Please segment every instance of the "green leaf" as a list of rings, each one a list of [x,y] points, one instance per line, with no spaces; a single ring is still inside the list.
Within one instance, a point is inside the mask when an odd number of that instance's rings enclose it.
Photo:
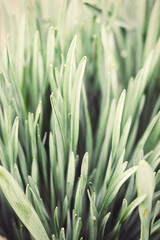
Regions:
[[[95,197],[93,196],[91,196],[89,190],[87,190],[88,195],[90,203],[90,210],[92,219],[94,216],[97,220],[98,216],[98,211],[95,204],[93,198]],[[95,195],[95,193],[93,194]]]
[[[72,144],[72,148],[73,152],[75,152],[77,147],[78,138],[79,132],[79,124],[80,106],[80,98],[82,82],[85,68],[87,59],[86,57],[83,57],[80,63],[76,72],[75,79],[73,87],[72,107],[71,120],[72,123],[71,128]]]
[[[115,165],[115,169],[113,174],[112,176],[109,184],[111,184],[115,181],[117,177],[119,177],[120,174],[124,172],[127,166],[128,162],[126,160],[124,163],[125,152],[125,148],[118,160]]]
[[[51,168],[52,173],[54,171],[54,167],[56,164],[56,147],[55,140],[54,136],[52,132],[50,132],[49,137],[49,153]]]
[[[112,137],[112,158],[113,160],[116,154],[119,142],[120,136],[121,127],[122,117],[124,105],[125,100],[126,90],[123,90],[122,94],[121,95],[116,109],[114,121]]]
[[[37,123],[39,119],[42,109],[42,102],[40,101],[37,108],[35,116],[34,126],[36,126]]]
[[[120,139],[118,148],[117,153],[117,159],[119,158],[125,148],[126,148],[127,140],[129,133],[131,125],[132,119],[132,117],[130,116],[127,121],[125,125],[123,131],[122,129],[122,133]]]
[[[58,207],[56,207],[54,213],[54,226],[56,233],[57,237],[59,235],[60,229],[59,220],[58,211]]]
[[[153,234],[160,231],[160,219],[156,221],[152,227],[151,232],[151,234]]]
[[[79,217],[77,220],[76,224],[73,230],[73,238],[71,239],[75,240],[78,240],[82,226],[82,219]]]
[[[11,143],[13,153],[11,161],[14,161],[10,164],[14,164],[16,162],[18,151],[18,133],[19,121],[19,117],[16,117],[15,121],[14,121],[11,133],[11,136],[10,141],[11,139],[10,145]],[[13,165],[11,165],[11,167],[12,169]]]
[[[67,212],[69,208],[68,199],[66,195],[63,202],[62,213],[62,224],[64,224],[67,217]]]
[[[75,201],[75,208],[74,206],[76,213],[80,214],[82,210],[82,205],[84,192],[87,184],[88,172],[88,153],[86,153],[83,158],[81,168],[81,177],[80,175],[79,180],[76,192]]]
[[[24,189],[22,179],[17,165],[15,162],[14,167],[14,177],[16,180],[18,184],[19,184],[23,191]]]
[[[160,33],[160,1],[158,0],[156,0],[152,9],[151,14],[149,21],[149,25],[148,26],[146,39],[145,43],[144,54],[144,59],[146,58],[149,53],[155,45],[155,44]]]
[[[18,158],[20,159],[19,162],[20,166],[19,166],[22,176],[25,181],[26,184],[28,180],[27,177],[28,173],[27,162],[25,157],[24,152],[20,143],[19,142],[18,151]]]
[[[105,228],[111,214],[109,211],[104,217],[101,222],[100,225],[100,229],[98,235],[99,233],[98,237],[99,235],[99,239],[103,239],[104,237]]]
[[[93,139],[92,128],[90,116],[88,107],[87,98],[84,85],[83,83],[82,88],[82,94],[83,100],[84,112],[85,116],[86,130],[86,149],[89,153],[91,157],[92,154],[93,146]]]
[[[120,224],[126,220],[132,213],[137,206],[143,202],[146,197],[146,195],[142,195],[142,196],[136,198],[126,209],[123,213],[121,217],[119,223],[120,221]]]
[[[96,240],[97,239],[98,227],[98,221],[96,217],[94,215],[91,219],[90,234],[90,239]]]
[[[66,113],[66,118],[71,111],[71,103],[72,89],[73,67],[74,61],[74,57],[76,45],[77,39],[77,35],[75,35],[70,45],[67,56],[66,65],[64,76],[63,91],[65,101]]]
[[[84,4],[89,8],[95,12],[97,13],[101,13],[103,11],[94,4],[90,4],[89,2],[84,1]]]
[[[40,196],[38,188],[36,185],[36,184],[30,175],[29,177],[28,175],[28,180],[31,187],[31,191],[33,192],[35,198],[37,199],[39,207],[40,208],[42,212],[45,217],[49,218],[49,217],[46,210],[43,202],[41,197]]]
[[[66,186],[68,198],[69,202],[70,202],[72,195],[73,188],[74,184],[75,176],[75,162],[74,155],[73,151],[70,155],[69,163],[68,167],[67,180],[67,186]]]
[[[63,127],[61,115],[57,107],[57,104],[55,99],[52,93],[50,96],[50,98],[51,104],[54,116],[54,119],[57,123],[56,124],[59,129],[60,133],[63,143],[64,147],[65,146],[65,142],[63,130],[62,125]]]
[[[65,232],[64,228],[61,228],[61,230],[59,236],[59,240],[65,240],[66,239],[65,236]]]
[[[38,86],[38,63],[39,51],[41,51],[41,44],[40,35],[39,31],[36,31],[34,40],[33,55],[33,59],[32,76],[32,85],[29,85],[33,87],[31,88],[34,93],[33,98],[33,102],[35,107],[37,105],[38,91],[39,90],[37,86]]]
[[[116,179],[112,184],[110,184],[105,195],[100,211],[100,216],[104,214],[107,210],[107,209],[110,205],[116,196],[119,190],[125,181],[136,172],[137,168],[136,166],[134,167],[133,167],[129,169],[124,172],[119,176]]]
[[[56,143],[57,156],[58,162],[59,174],[58,174],[60,181],[60,187],[62,195],[63,197],[64,195],[64,178],[65,160],[65,142],[64,135],[62,127],[62,121],[60,113],[58,110],[56,102],[52,94],[50,97],[50,99],[51,103],[54,117],[54,127]]]
[[[156,206],[155,207],[153,216],[151,224],[151,230],[152,232],[152,228],[154,224],[154,222],[156,218],[160,212],[160,200],[159,200],[156,202]]]
[[[95,181],[97,185],[102,183],[101,182],[103,181],[103,172],[105,172],[106,159],[109,151],[109,147],[113,128],[114,117],[115,113],[116,103],[115,99],[114,99],[111,104],[110,110],[109,112],[109,116],[106,129],[105,130],[105,137],[101,148],[100,155],[98,159],[97,166],[97,172],[96,176]],[[97,144],[99,140],[97,138],[96,144],[97,148],[99,144],[97,146]],[[94,153],[96,154],[96,148]],[[98,128],[101,129],[101,126]],[[100,182],[101,177],[102,179]],[[109,172],[108,173],[109,175]]]
[[[82,193],[84,191],[87,183],[88,173],[88,167],[89,157],[88,153],[85,153],[85,154],[82,161],[81,170],[82,184],[82,191],[83,189]]]
[[[139,206],[139,214],[141,222],[141,240],[148,240],[149,238],[149,228],[151,219],[151,215],[152,201],[155,184],[154,179],[154,173],[152,169],[148,163],[145,161],[143,160],[139,162],[139,164],[138,169],[136,175],[136,183],[138,196],[140,196],[144,194],[146,194],[146,198]]]
[[[55,47],[55,29],[52,27],[51,26],[48,32],[47,43],[46,58],[46,68],[48,69],[50,65],[50,64],[54,64]]]
[[[43,57],[41,52],[39,52],[38,55],[38,76],[39,82],[38,86],[39,84],[39,89],[41,93],[42,94],[43,94],[45,89],[44,85],[45,87],[44,76],[44,62]]]
[[[32,198],[33,202],[32,200],[33,203],[32,203],[42,223],[44,228],[45,228],[47,232],[51,231],[49,229],[48,220],[47,222],[48,218],[48,214],[47,216],[46,210],[44,210],[44,206],[43,205],[42,199],[39,200],[36,196],[36,195],[31,187],[29,187],[29,189],[31,193]]]
[[[45,230],[39,218],[31,204],[28,200],[27,198],[18,184],[11,175],[4,167],[0,166],[0,187],[11,206],[18,216],[23,223],[33,236],[36,240],[49,240],[49,239]]]
[[[137,144],[136,148],[135,148],[134,152],[130,161],[133,161],[137,156],[140,150],[141,151],[143,149],[146,142],[154,127],[157,123],[159,120],[160,116],[160,112],[157,113],[157,114],[152,120],[146,129],[143,135]]]

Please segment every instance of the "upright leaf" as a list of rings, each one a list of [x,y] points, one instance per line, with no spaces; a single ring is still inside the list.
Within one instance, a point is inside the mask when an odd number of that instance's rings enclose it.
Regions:
[[[139,163],[138,169],[136,175],[136,180],[137,190],[138,196],[142,196],[140,195],[146,194],[146,198],[139,206],[139,214],[141,222],[141,240],[147,240],[149,239],[149,235],[151,218],[152,201],[153,197],[154,188],[155,184],[154,179],[154,173],[151,167],[145,160],[141,160]]]
[[[0,187],[11,206],[20,219],[36,240],[49,240],[49,239],[45,230],[37,214],[29,201],[18,184],[12,176],[4,167],[0,166]]]

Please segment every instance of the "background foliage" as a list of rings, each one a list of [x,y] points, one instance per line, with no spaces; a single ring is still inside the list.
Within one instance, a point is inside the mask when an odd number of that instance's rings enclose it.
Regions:
[[[6,38],[1,40],[0,75],[0,214],[0,234],[8,239],[19,240],[77,239],[122,239],[135,240],[160,239],[160,130],[160,99],[159,95],[160,85],[160,1],[144,0],[137,1],[123,0],[107,0],[84,2],[79,0],[47,1],[8,1],[1,1],[1,31]],[[14,5],[14,14],[11,14],[11,9]]]

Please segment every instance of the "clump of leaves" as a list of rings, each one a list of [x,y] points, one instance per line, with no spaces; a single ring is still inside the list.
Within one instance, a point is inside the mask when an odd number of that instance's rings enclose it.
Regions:
[[[96,240],[111,239],[145,240],[149,239],[158,240],[160,236],[160,140],[160,110],[159,84],[160,68],[159,64],[160,56],[160,0],[129,1],[129,0],[86,2],[76,0],[50,1],[17,1],[17,15],[10,16],[10,1],[3,1],[1,9],[3,26],[9,34],[0,57],[0,187],[0,239],[70,240],[87,239]]]

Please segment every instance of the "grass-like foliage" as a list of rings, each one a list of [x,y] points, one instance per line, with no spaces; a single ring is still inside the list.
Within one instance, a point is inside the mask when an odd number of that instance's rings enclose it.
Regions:
[[[4,237],[9,240],[87,240],[150,240],[156,240],[160,239],[160,97],[160,0],[102,0],[82,2],[81,0],[44,1],[40,0],[19,0],[15,1],[7,0],[2,0],[1,9],[1,26],[6,34],[5,45],[1,45],[0,66],[0,238]],[[16,10],[16,16],[10,13],[12,4]]]

